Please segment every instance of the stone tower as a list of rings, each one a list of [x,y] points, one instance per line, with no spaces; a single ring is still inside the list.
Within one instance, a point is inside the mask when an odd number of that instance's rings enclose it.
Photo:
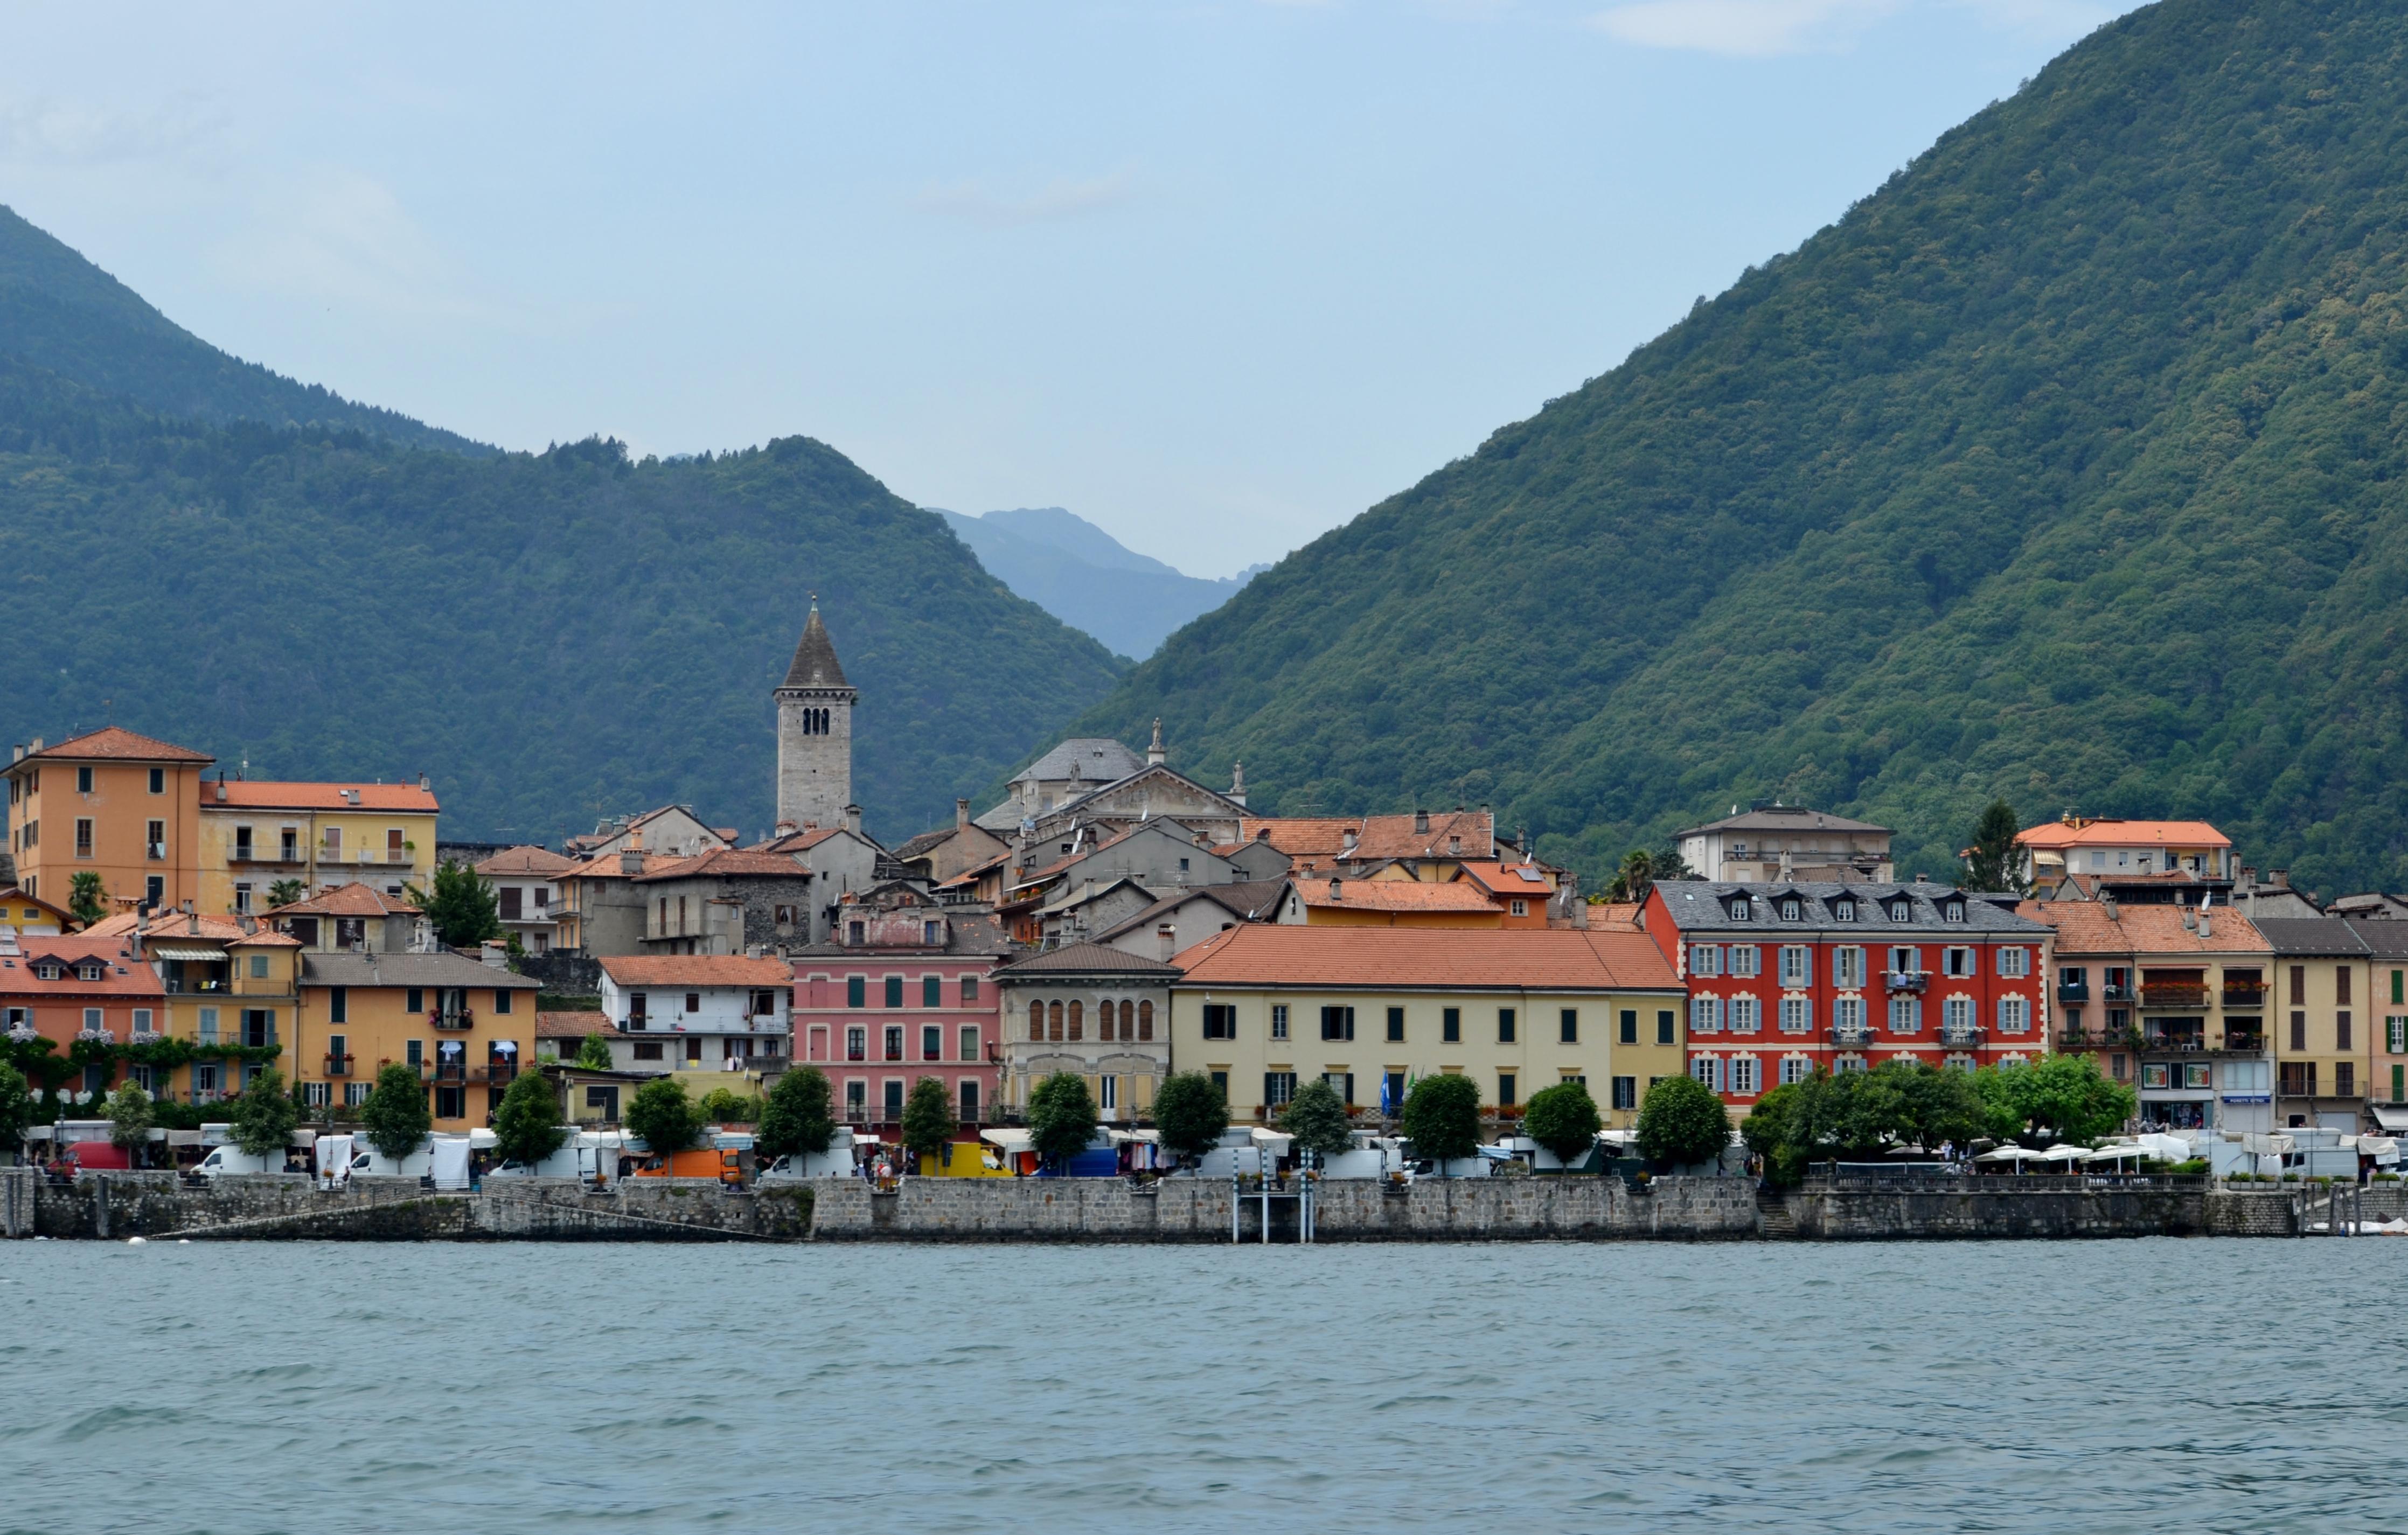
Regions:
[[[809,617],[784,681],[774,692],[778,718],[777,816],[779,822],[831,827],[844,825],[851,802],[852,710],[858,696],[845,678],[814,599]]]

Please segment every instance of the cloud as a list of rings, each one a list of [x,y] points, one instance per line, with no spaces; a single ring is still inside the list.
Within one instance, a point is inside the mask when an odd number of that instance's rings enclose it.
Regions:
[[[265,194],[255,217],[211,252],[218,265],[234,280],[355,308],[418,320],[500,322],[508,317],[503,309],[473,294],[471,281],[454,259],[416,222],[391,189],[372,176],[332,168]]]
[[[924,211],[957,218],[989,228],[1011,227],[1077,217],[1125,203],[1133,193],[1132,179],[1124,171],[1083,179],[1057,179],[1031,194],[1016,197],[1000,195],[971,182],[929,187],[914,199],[914,205]]]
[[[20,167],[50,166],[86,167],[174,157],[207,144],[223,130],[228,120],[221,107],[196,99],[178,101],[138,113],[51,99],[0,99],[0,164]]]
[[[1654,48],[1701,51],[1739,57],[1769,57],[1835,46],[1845,35],[1897,9],[1900,0],[1640,0],[1610,8],[1590,18],[1590,26],[1622,40]]]

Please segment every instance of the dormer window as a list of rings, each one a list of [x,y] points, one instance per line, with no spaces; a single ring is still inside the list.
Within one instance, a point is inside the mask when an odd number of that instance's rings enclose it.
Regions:
[[[36,965],[36,971],[37,978],[47,981],[54,981],[60,979],[62,974],[62,968],[47,961]]]
[[[1961,924],[1964,920],[1964,907],[1961,901],[1950,901],[1942,906],[1942,914],[1945,922]]]
[[[1801,904],[1796,897],[1790,897],[1782,898],[1779,907],[1781,920],[1794,922],[1801,919]]]
[[[1853,900],[1842,899],[1833,902],[1832,911],[1835,920],[1842,922],[1853,922],[1856,918],[1856,908]]]
[[[1749,898],[1743,896],[1733,898],[1729,906],[1730,920],[1742,922],[1751,920],[1751,904]]]
[[[1902,898],[1892,903],[1889,909],[1889,915],[1892,921],[1903,923],[1911,921],[1913,913],[1912,901]]]
[[[97,963],[85,963],[78,967],[78,976],[79,980],[89,983],[102,981],[105,973],[104,967]]]

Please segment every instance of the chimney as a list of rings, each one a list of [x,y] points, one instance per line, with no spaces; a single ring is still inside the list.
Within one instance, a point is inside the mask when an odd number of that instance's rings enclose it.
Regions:
[[[1356,828],[1349,827],[1343,830],[1340,858],[1353,858],[1358,844],[1358,834]]]
[[[2268,873],[2269,882],[2277,890],[2286,891],[2290,889],[2290,885],[2287,869],[2270,869]]]
[[[1334,901],[1342,900],[1342,882],[1340,878],[1333,876],[1329,882],[1329,897]]]
[[[862,809],[856,804],[849,804],[843,808],[843,825],[846,829],[859,835],[862,830],[863,815]]]
[[[638,875],[645,871],[646,862],[642,833],[639,827],[623,848],[620,856],[621,871],[627,876]]]
[[[2111,921],[2120,921],[2118,904],[2115,897],[2110,893],[2102,892],[2098,898],[2106,918]]]
[[[480,945],[480,959],[488,968],[504,970],[508,968],[507,948],[505,941],[487,940]]]
[[[32,753],[38,753],[44,750],[45,742],[43,738],[36,737],[31,742],[28,750]]]
[[[1157,935],[1159,957],[1167,963],[1173,958],[1176,952],[1176,934],[1173,925],[1166,924],[1158,926]]]
[[[957,830],[965,829],[968,826],[970,818],[969,801],[966,798],[957,798],[955,804],[956,818],[955,826]]]
[[[423,772],[418,777],[418,786],[423,791],[428,791],[431,786],[428,775]]]
[[[1414,813],[1414,830],[1417,835],[1427,835],[1430,830],[1430,817],[1426,811],[1417,809]]]

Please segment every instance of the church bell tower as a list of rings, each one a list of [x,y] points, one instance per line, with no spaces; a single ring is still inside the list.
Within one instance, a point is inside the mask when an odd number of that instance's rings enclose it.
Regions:
[[[783,682],[774,692],[778,720],[777,820],[800,826],[807,823],[824,828],[844,825],[851,799],[852,710],[858,694],[848,684],[813,595],[810,615]]]

